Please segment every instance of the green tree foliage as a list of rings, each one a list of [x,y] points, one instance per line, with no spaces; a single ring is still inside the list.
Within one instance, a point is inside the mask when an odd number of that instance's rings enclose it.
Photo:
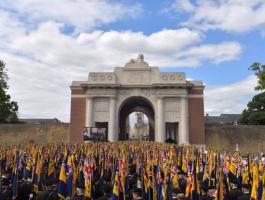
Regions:
[[[241,124],[264,125],[265,125],[265,92],[263,92],[259,94],[254,96],[252,100],[247,104],[247,109],[244,109],[242,113],[241,121]]]
[[[241,124],[256,125],[265,125],[265,92],[262,92],[262,93],[255,95],[251,101],[247,104],[247,108],[243,110],[242,115],[240,121]],[[257,75],[258,80],[258,84],[255,88],[255,90],[260,91],[264,91],[265,87],[265,65],[260,63],[253,63],[250,67],[249,69],[255,72],[256,77]]]
[[[8,79],[7,70],[5,67],[5,63],[4,62],[0,60],[0,123],[15,122],[17,122],[17,115],[18,107],[17,102],[13,101],[11,101],[11,97],[8,93],[7,95],[7,91],[9,87],[7,83]]]
[[[258,80],[258,84],[255,88],[255,90],[261,90],[261,91],[265,89],[265,64],[257,63],[253,63],[250,67],[249,69],[255,72],[256,77],[257,75]]]

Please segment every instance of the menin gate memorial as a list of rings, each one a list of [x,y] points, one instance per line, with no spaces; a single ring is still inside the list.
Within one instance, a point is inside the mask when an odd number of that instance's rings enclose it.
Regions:
[[[204,87],[202,81],[190,81],[186,80],[185,73],[175,72],[160,72],[159,67],[152,67],[144,61],[144,57],[140,54],[137,59],[133,59],[126,63],[124,67],[116,67],[113,72],[90,72],[87,81],[73,81],[71,87],[71,115],[70,142],[79,142],[83,141],[83,133],[84,127],[105,127],[107,130],[107,137],[109,141],[128,140],[128,133],[126,133],[126,120],[130,113],[135,112],[144,112],[148,118],[149,124],[149,139],[159,142],[163,142],[167,139],[172,138],[180,144],[205,144],[204,113],[204,102],[203,93]]]

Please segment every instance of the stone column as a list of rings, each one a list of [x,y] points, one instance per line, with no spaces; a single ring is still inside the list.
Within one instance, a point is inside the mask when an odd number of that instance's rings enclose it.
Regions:
[[[93,111],[94,113],[93,106],[93,97],[87,97],[86,104],[86,127],[93,127],[94,123],[93,122]]]
[[[179,144],[189,144],[189,126],[188,105],[188,97],[185,96],[180,98],[180,123],[179,140]]]
[[[116,105],[116,101],[115,97],[110,97],[109,111],[109,115],[108,132],[108,140],[112,142],[112,141],[116,141],[117,140],[116,135],[117,135],[116,133],[116,129],[115,125],[116,121],[115,117]]]
[[[157,100],[157,105],[156,122],[157,125],[156,130],[156,135],[155,140],[158,142],[164,142],[165,140],[165,131],[164,114],[164,102],[162,97],[159,97]]]

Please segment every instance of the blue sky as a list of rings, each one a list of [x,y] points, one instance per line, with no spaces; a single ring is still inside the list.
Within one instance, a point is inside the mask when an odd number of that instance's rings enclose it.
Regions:
[[[138,1],[132,0],[117,1],[113,0],[54,0],[52,4],[44,0],[2,0],[0,7],[0,58],[6,62],[10,79],[10,91],[13,99],[17,101],[20,107],[19,112],[20,117],[49,118],[57,117],[63,121],[69,121],[70,105],[70,91],[69,86],[72,80],[86,80],[89,71],[110,71],[117,66],[122,66],[131,58],[136,57],[138,53],[144,53],[147,62],[152,65],[160,67],[161,71],[177,71],[186,72],[188,79],[202,80],[206,86],[205,91],[205,112],[215,116],[221,113],[239,113],[245,108],[248,101],[256,94],[254,90],[256,79],[248,68],[253,62],[265,63],[265,0],[167,0],[163,1],[153,0]]]

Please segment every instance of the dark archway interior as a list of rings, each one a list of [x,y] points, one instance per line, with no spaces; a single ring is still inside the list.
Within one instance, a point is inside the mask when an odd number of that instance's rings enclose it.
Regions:
[[[128,138],[128,133],[126,133],[126,120],[129,115],[134,112],[143,112],[148,117],[149,125],[149,136],[150,140],[154,141],[154,130],[155,132],[154,125],[154,111],[152,106],[149,101],[142,97],[131,97],[125,101],[121,107],[119,115],[119,140],[127,140]]]

